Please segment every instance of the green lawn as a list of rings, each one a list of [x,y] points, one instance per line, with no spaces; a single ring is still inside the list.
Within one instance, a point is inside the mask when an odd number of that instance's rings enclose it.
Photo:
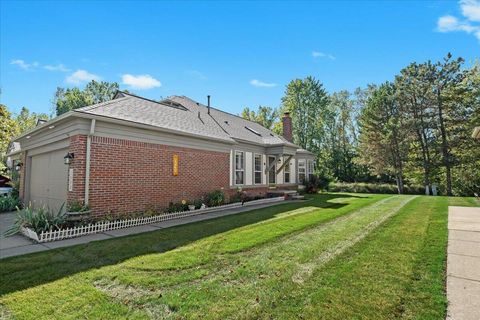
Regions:
[[[393,319],[444,319],[446,306],[444,281],[447,235],[447,205],[478,205],[474,199],[437,197],[354,194],[326,194],[313,196],[309,202],[290,203],[236,215],[119,239],[115,239],[4,260],[0,260],[0,318],[31,319],[92,319],[151,318],[184,319]]]

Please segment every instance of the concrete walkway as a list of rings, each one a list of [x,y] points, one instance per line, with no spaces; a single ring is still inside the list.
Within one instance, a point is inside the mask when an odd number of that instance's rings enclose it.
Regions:
[[[188,217],[171,220],[152,224],[115,230],[74,238],[51,242],[41,243],[37,243],[32,240],[27,238],[22,235],[17,234],[10,237],[4,237],[4,232],[13,224],[15,216],[15,212],[9,213],[4,213],[0,214],[0,259],[59,248],[88,243],[94,241],[102,240],[158,230],[176,226],[220,217],[263,208],[286,203],[284,202],[275,202],[272,203],[253,205],[214,212]],[[299,201],[287,201],[290,203]]]
[[[480,208],[461,207],[449,206],[448,229],[448,239],[447,278],[447,290],[448,306],[447,319],[458,320],[476,320],[480,319]]]

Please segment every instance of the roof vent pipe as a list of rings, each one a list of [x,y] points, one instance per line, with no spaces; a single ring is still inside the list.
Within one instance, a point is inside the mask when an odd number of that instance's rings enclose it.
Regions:
[[[207,96],[207,104],[208,114],[210,114],[210,97],[212,96],[208,95]]]

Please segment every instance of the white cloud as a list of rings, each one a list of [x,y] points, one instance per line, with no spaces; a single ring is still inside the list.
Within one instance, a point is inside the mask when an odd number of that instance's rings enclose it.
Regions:
[[[465,16],[468,20],[473,21],[480,22],[480,1],[476,0],[462,0],[461,2],[460,0],[460,5],[463,16]]]
[[[337,58],[331,54],[326,53],[317,51],[313,51],[312,53],[312,57],[315,58],[327,58],[331,60],[335,60]]]
[[[460,31],[472,34],[480,40],[480,24],[476,23],[480,21],[480,0],[461,0],[459,3],[462,14],[465,18],[465,20],[459,20],[456,16],[447,15],[440,17],[437,22],[437,31],[442,32],[449,32]]]
[[[72,84],[80,84],[84,82],[88,82],[92,80],[98,81],[102,78],[94,74],[90,73],[85,70],[77,70],[66,78],[66,82]]]
[[[45,64],[44,69],[51,71],[55,71],[66,72],[72,71],[66,67],[66,66],[62,64],[57,64],[59,65],[46,65]]]
[[[255,79],[252,79],[250,82],[250,84],[256,87],[274,87],[278,85],[275,83],[271,83],[263,82],[259,80]]]
[[[474,32],[476,28],[468,23],[469,22],[460,22],[457,18],[453,16],[448,15],[439,18],[437,26],[438,27],[438,31],[443,32],[460,31],[464,31],[468,33]]]
[[[150,89],[161,86],[161,82],[158,80],[147,74],[143,75],[137,75],[137,76],[129,74],[126,74],[122,75],[122,83],[129,86],[134,89]]]
[[[24,70],[31,70],[38,67],[41,67],[46,70],[51,71],[56,71],[67,72],[72,71],[66,67],[66,66],[62,64],[54,65],[43,65],[41,66],[39,62],[27,63],[26,61],[19,59],[15,59],[10,62],[10,64],[15,65]]]
[[[23,60],[19,59],[15,59],[10,62],[10,64],[15,65],[16,65],[22,69],[25,70],[30,70],[34,68],[39,66],[39,64],[38,62],[34,62],[30,64],[26,62]]]

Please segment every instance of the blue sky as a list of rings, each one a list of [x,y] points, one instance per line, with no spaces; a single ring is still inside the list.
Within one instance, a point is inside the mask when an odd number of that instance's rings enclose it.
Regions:
[[[311,75],[322,81],[329,92],[345,89],[349,90],[392,79],[398,71],[412,61],[439,60],[448,52],[465,58],[468,65],[480,57],[480,2],[475,0],[460,1],[423,1],[253,2],[169,2],[139,1],[131,2],[95,1],[81,2],[1,1],[0,56],[1,103],[16,113],[23,105],[36,112],[51,112],[51,99],[57,87],[83,86],[91,78],[119,82],[122,88],[152,99],[174,95],[185,95],[205,103],[207,94],[212,95],[212,104],[230,112],[239,113],[244,106],[255,107],[259,105],[278,106],[287,83],[292,79]]]

